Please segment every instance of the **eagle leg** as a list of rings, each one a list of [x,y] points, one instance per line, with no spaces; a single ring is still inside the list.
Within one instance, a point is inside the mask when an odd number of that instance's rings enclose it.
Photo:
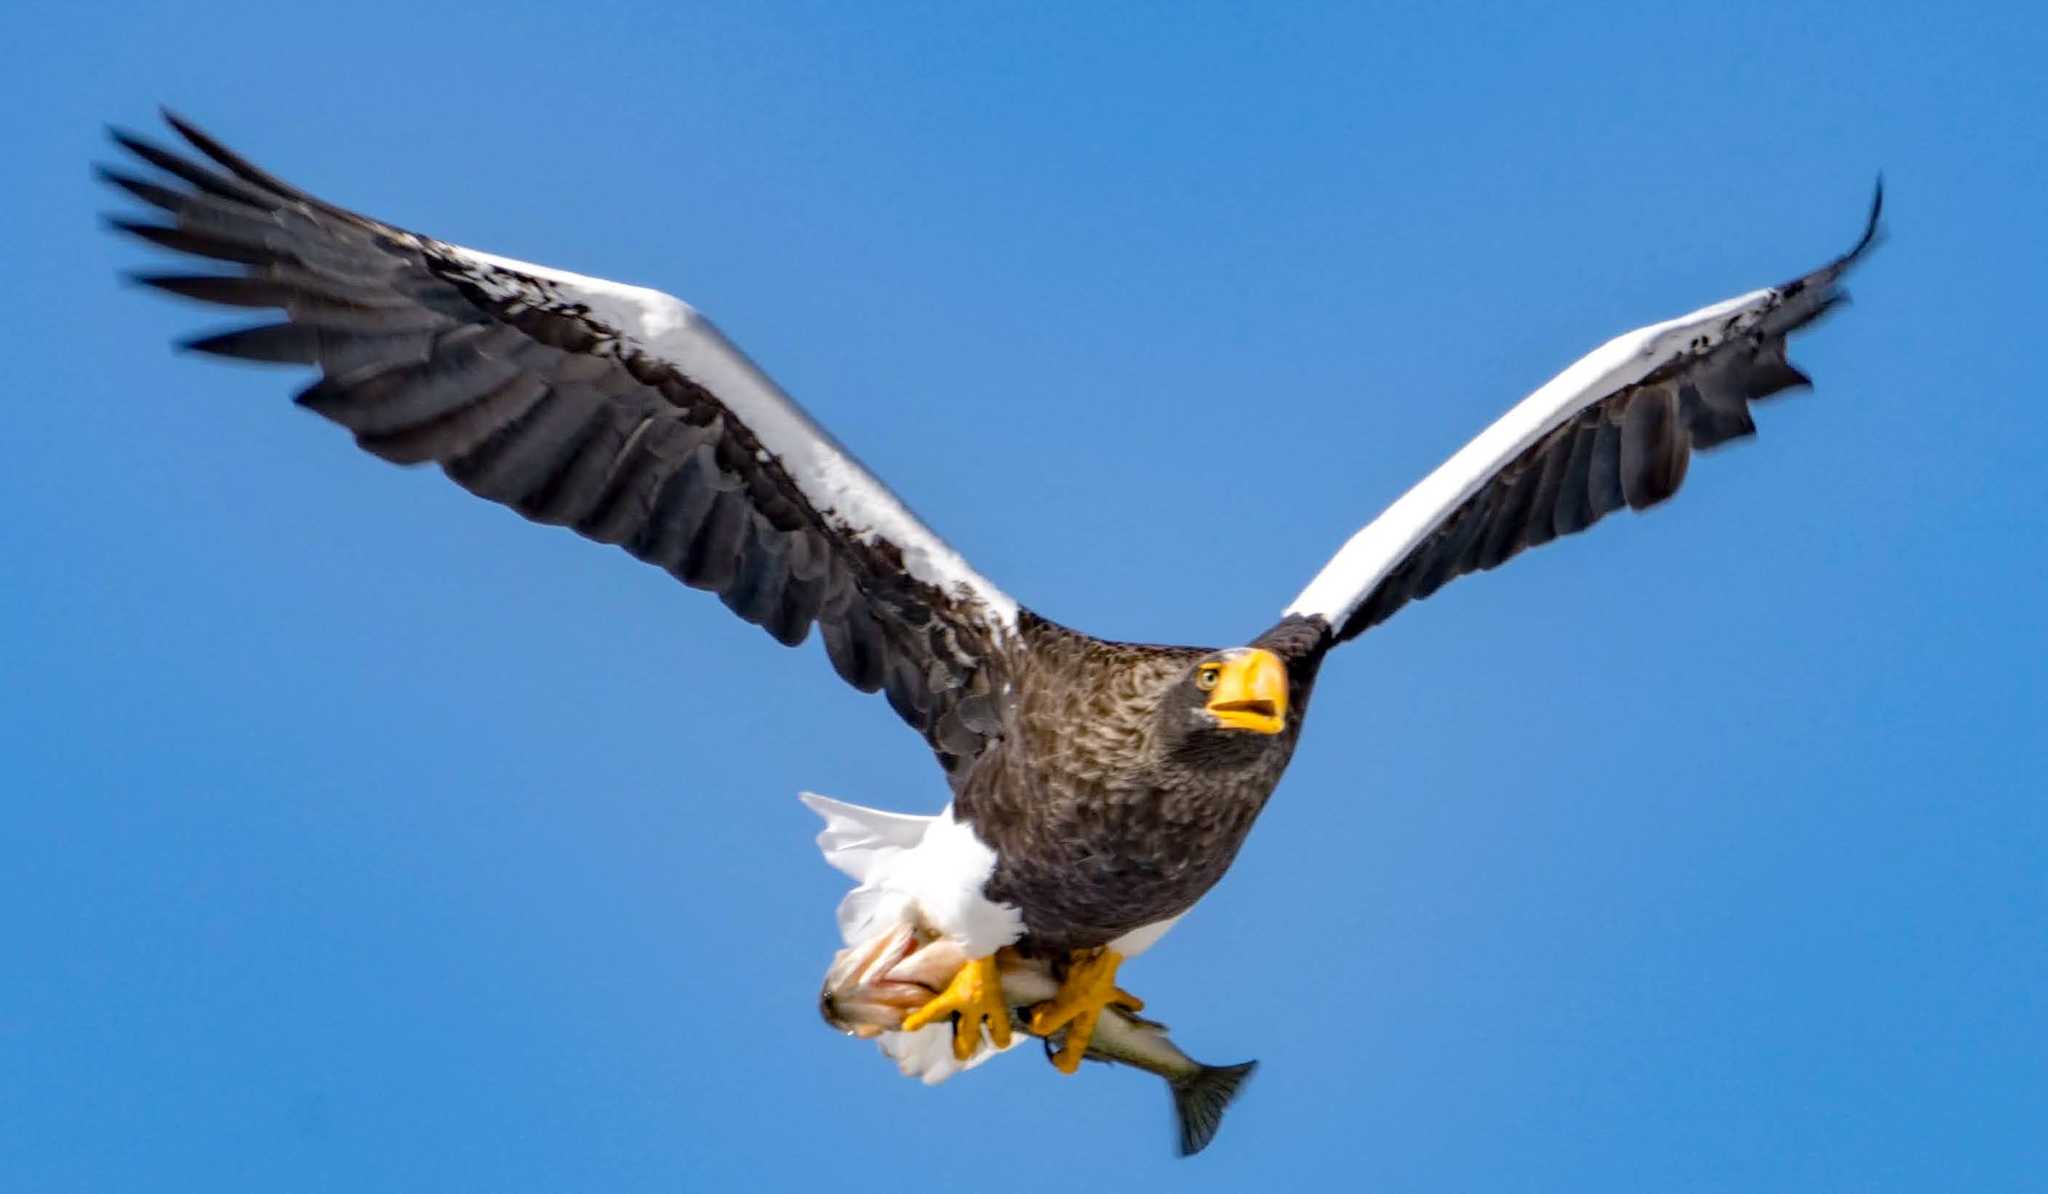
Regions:
[[[958,970],[944,991],[907,1016],[902,1023],[902,1031],[914,1032],[947,1016],[953,1016],[953,1052],[956,1059],[963,1062],[969,1059],[981,1044],[983,1024],[987,1025],[991,1041],[999,1049],[1009,1048],[1012,1038],[1010,1013],[1003,995],[995,955],[968,961]]]
[[[1027,1030],[1036,1035],[1048,1036],[1065,1026],[1064,1042],[1052,1059],[1055,1068],[1066,1074],[1076,1073],[1087,1051],[1102,1010],[1113,1005],[1134,1012],[1142,1010],[1144,1001],[1115,986],[1116,972],[1124,956],[1107,948],[1074,950],[1060,988],[1053,999],[1033,1007]]]

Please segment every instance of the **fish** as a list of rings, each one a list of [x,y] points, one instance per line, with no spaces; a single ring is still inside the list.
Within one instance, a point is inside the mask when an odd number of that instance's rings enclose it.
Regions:
[[[1221,1067],[1195,1061],[1172,1041],[1164,1024],[1110,1006],[1101,1014],[1083,1060],[1131,1066],[1163,1078],[1170,1092],[1175,1123],[1178,1155],[1185,1157],[1199,1153],[1214,1139],[1224,1113],[1259,1066],[1256,1060]],[[1051,999],[1059,987],[1048,964],[1002,968],[1003,990],[1012,1004],[1012,1023],[1022,1032],[1031,1005]],[[1042,1039],[1049,1059],[1064,1042],[1064,1028]]]
[[[905,922],[840,952],[829,969],[820,997],[820,1012],[829,1026],[867,1040],[898,1034],[904,1017],[940,992],[968,957],[957,944]],[[1104,1009],[1083,1060],[1141,1069],[1163,1079],[1170,1093],[1178,1155],[1185,1157],[1201,1152],[1215,1138],[1225,1112],[1257,1068],[1257,1061],[1218,1066],[1195,1061],[1172,1041],[1165,1025],[1113,1006]],[[999,973],[1017,1039],[1027,1036],[1030,1007],[1052,998],[1060,986],[1050,959],[1027,956],[1006,948],[998,954]],[[1041,1039],[1049,1057],[1064,1038],[1064,1029]],[[967,1064],[973,1065],[1000,1051],[986,1043]]]

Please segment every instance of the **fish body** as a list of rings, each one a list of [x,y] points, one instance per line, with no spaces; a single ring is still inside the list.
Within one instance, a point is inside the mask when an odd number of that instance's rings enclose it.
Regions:
[[[901,1038],[901,1020],[944,988],[967,958],[957,944],[905,923],[841,951],[827,975],[819,1005],[826,1021],[837,1029],[862,1038]],[[1140,1068],[1161,1078],[1169,1087],[1175,1119],[1178,1153],[1186,1157],[1202,1150],[1214,1138],[1223,1114],[1257,1066],[1256,1061],[1215,1067],[1194,1060],[1172,1041],[1164,1025],[1112,1006],[1101,1014],[1083,1059]],[[999,970],[1015,1033],[1027,1035],[1030,1007],[1053,998],[1060,986],[1050,960],[1005,950],[999,956]],[[1063,1042],[1063,1031],[1042,1039],[1049,1054]],[[969,1065],[1000,1051],[985,1043]]]

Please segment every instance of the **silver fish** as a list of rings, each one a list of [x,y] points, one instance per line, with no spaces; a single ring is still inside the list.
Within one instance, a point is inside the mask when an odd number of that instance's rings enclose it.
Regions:
[[[903,1018],[942,990],[967,958],[956,944],[904,925],[841,952],[828,972],[819,1004],[826,1023],[852,1035],[869,1039],[900,1028]],[[1159,1076],[1169,1087],[1175,1119],[1179,1156],[1192,1156],[1208,1145],[1220,1126],[1223,1114],[1257,1066],[1255,1061],[1227,1066],[1210,1066],[1190,1058],[1170,1038],[1164,1025],[1112,1006],[1102,1012],[1084,1059],[1101,1063],[1129,1065]],[[1026,1033],[1031,1006],[1053,998],[1059,987],[1048,958],[1028,958],[1006,949],[999,957],[1000,975],[1016,1033]],[[1048,1056],[1057,1050],[1065,1035],[1063,1030],[1043,1039]]]

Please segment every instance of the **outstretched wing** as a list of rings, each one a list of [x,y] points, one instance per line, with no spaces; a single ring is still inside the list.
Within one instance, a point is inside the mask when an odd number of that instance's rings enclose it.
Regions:
[[[1810,274],[1617,337],[1577,362],[1514,407],[1349,540],[1290,606],[1288,614],[1323,619],[1341,642],[1383,621],[1409,601],[1429,596],[1452,578],[1497,566],[1525,549],[1584,529],[1624,504],[1639,511],[1670,497],[1684,480],[1692,450],[1755,434],[1749,403],[1811,381],[1786,360],[1786,338],[1846,298],[1838,280],[1875,243],[1883,198],[1880,184],[1863,235],[1849,252]]]
[[[322,374],[296,401],[351,431],[362,448],[398,464],[435,463],[470,492],[626,550],[694,587],[717,592],[733,611],[793,646],[817,623],[834,668],[860,691],[884,690],[893,708],[928,739],[949,769],[979,752],[998,731],[1004,650],[1016,626],[1017,604],[973,570],[695,310],[666,294],[501,258],[416,234],[329,205],[257,169],[178,117],[165,117],[211,166],[115,131],[117,143],[170,177],[160,181],[102,168],[102,177],[162,212],[163,223],[113,219],[114,227],[177,252],[241,267],[227,272],[147,274],[138,279],[158,289],[224,306],[282,309],[284,320],[193,340],[188,347],[228,357],[318,365]]]

